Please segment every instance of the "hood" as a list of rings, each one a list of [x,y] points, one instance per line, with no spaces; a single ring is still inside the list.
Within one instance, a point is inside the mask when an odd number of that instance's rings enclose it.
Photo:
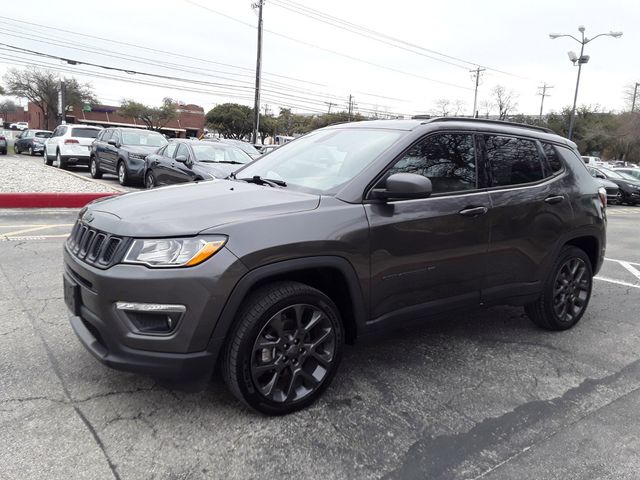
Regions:
[[[226,178],[228,175],[242,167],[243,165],[236,164],[222,163],[218,163],[198,162],[197,165],[200,170],[211,175],[215,178]]]
[[[96,228],[117,235],[136,237],[190,236],[207,229],[237,222],[248,222],[254,219],[316,209],[321,198],[317,195],[235,181],[213,180],[207,182],[183,184],[146,191],[129,193],[90,204],[83,218],[92,218],[90,225]]]
[[[155,146],[131,145],[122,145],[121,149],[128,152],[142,154],[151,154],[156,152],[163,147]]]

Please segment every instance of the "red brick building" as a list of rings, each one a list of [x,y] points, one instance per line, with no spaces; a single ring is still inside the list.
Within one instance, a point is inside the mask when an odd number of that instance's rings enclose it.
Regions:
[[[117,106],[101,105],[91,105],[91,111],[86,111],[80,106],[73,107],[66,114],[66,123],[77,123],[107,127],[112,126],[146,128],[142,121],[120,115]],[[187,138],[202,135],[204,127],[205,117],[203,108],[194,104],[184,105],[177,104],[178,118],[165,126],[161,131],[171,137]],[[48,125],[45,125],[44,114],[37,105],[29,101],[28,110],[25,114],[26,118],[19,121],[28,121],[30,128],[53,130],[57,125],[57,119],[49,119]]]

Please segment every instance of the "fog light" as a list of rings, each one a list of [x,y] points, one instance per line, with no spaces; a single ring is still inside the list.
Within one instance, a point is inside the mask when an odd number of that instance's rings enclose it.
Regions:
[[[180,321],[186,310],[185,305],[161,304],[135,303],[131,302],[116,302],[116,309],[122,312],[126,318],[139,333],[148,334],[168,334],[173,332]]]

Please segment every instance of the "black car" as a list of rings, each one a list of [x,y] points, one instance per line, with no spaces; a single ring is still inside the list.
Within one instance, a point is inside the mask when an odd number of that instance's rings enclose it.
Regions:
[[[52,131],[31,129],[27,129],[17,136],[14,142],[14,151],[17,155],[23,152],[27,152],[32,156],[37,154],[44,155],[45,142],[47,138],[51,137]]]
[[[345,342],[352,343],[452,311],[498,304],[521,305],[535,325],[548,330],[567,330],[579,322],[588,307],[594,279],[604,260],[606,239],[606,194],[584,166],[574,143],[546,129],[489,120],[445,118],[424,120],[362,121],[318,129],[239,169],[230,179],[126,194],[93,203],[82,209],[64,248],[64,298],[72,313],[70,321],[80,341],[98,360],[111,367],[205,386],[217,365],[234,396],[260,412],[277,415],[302,409],[320,396],[337,372]]]
[[[132,184],[142,184],[144,179],[146,156],[156,152],[168,143],[164,136],[159,133],[146,130],[130,128],[108,128],[101,132],[91,146],[90,157],[90,170],[92,178],[101,178],[104,173],[116,174],[121,185]]]
[[[619,189],[618,199],[619,203],[626,203],[632,205],[640,204],[640,180],[621,172],[617,172],[604,167],[588,167],[592,176],[598,179],[606,179],[616,184]]]
[[[156,186],[219,178],[225,178],[243,165],[252,161],[252,158],[240,149],[228,144],[213,142],[204,142],[197,140],[176,140],[171,142],[156,153],[146,157],[144,180],[145,188],[152,188]]]

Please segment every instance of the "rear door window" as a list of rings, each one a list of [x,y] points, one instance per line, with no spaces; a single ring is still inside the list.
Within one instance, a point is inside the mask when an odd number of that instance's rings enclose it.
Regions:
[[[163,154],[166,157],[170,158],[174,158],[176,150],[176,149],[178,145],[177,143],[169,143],[166,148]]]
[[[490,187],[516,185],[530,183],[538,181],[544,178],[541,160],[536,143],[532,140],[496,135],[484,135],[485,145],[489,174]]]

